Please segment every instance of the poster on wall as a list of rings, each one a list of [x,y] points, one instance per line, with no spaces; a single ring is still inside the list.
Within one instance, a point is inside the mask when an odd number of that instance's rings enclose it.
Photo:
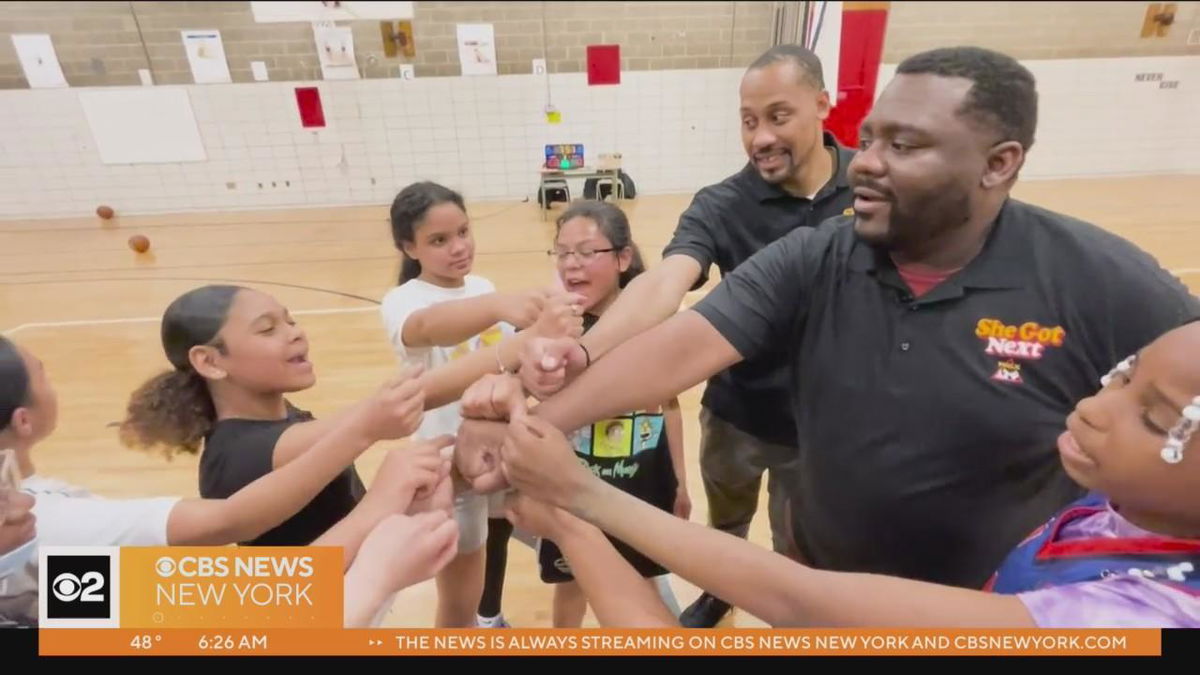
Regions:
[[[68,86],[49,35],[45,34],[12,34],[11,39],[30,88],[55,88]]]
[[[232,82],[220,33],[216,30],[205,30],[201,31],[181,31],[182,38],[195,84],[199,84]]]
[[[494,28],[492,24],[457,24],[457,36],[462,75],[497,75],[497,68],[494,35]]]
[[[367,1],[333,1],[328,0],[300,2],[290,1],[268,2],[249,2],[255,22],[260,23],[331,21],[340,21],[360,19],[385,20],[413,19],[413,2]]]
[[[347,80],[360,78],[355,58],[352,31],[350,27],[339,27],[326,23],[314,23],[313,28],[316,47],[324,80]]]

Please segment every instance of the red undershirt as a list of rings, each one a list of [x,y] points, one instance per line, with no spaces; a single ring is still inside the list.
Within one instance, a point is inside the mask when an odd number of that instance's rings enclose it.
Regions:
[[[919,298],[960,270],[939,271],[920,265],[904,265],[896,264],[897,269],[901,277],[913,293],[915,297]]]

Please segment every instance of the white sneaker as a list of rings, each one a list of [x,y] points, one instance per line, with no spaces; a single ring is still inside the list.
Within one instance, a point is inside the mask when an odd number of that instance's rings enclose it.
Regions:
[[[477,627],[484,628],[511,628],[511,625],[507,622],[502,614],[493,617],[487,618],[477,615]]]

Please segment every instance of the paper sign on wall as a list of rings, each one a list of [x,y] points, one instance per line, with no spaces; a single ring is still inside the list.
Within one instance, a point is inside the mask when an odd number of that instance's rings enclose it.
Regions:
[[[360,79],[355,57],[352,31],[350,27],[339,27],[326,23],[313,23],[314,37],[324,79],[332,80]]]
[[[220,34],[218,30],[206,30],[202,31],[181,31],[182,38],[195,84],[211,83],[227,83],[232,82]]]
[[[457,24],[457,33],[460,61],[463,75],[497,75],[497,68],[493,24]]]
[[[68,86],[49,35],[45,34],[13,34],[11,38],[30,88],[52,88]]]

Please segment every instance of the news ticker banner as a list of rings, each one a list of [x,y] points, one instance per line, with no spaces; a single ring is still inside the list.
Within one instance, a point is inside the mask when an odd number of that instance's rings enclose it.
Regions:
[[[268,655],[291,656],[581,655],[780,656],[938,655],[1162,655],[1161,630],[1052,631],[1030,630],[846,630],[530,629],[476,630],[404,629],[343,629],[343,554],[340,548],[270,547],[69,548],[43,547],[39,554],[39,653],[44,656],[169,655]]]
[[[42,629],[39,633],[39,654],[45,656],[192,656],[217,655],[342,656],[1162,656],[1160,630],[1074,631],[1005,630],[947,630],[615,629],[353,629],[331,630],[297,629],[173,629],[151,630],[125,629]]]

